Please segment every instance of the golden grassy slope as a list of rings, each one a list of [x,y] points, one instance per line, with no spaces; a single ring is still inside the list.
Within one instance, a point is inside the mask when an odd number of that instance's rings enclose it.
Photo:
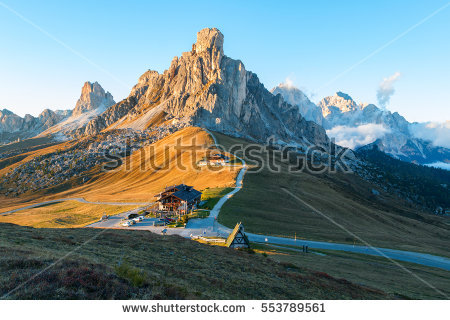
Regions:
[[[321,250],[310,250],[315,253],[304,253],[297,251],[292,251],[289,246],[272,246],[268,244],[252,244],[252,248],[258,252],[265,252],[275,261],[282,263],[293,264],[300,268],[306,268],[321,273],[323,272],[339,279],[344,279],[360,285],[374,288],[398,296],[402,299],[445,299],[444,295],[430,287],[421,281],[383,257],[372,256],[339,251]],[[448,276],[448,271],[406,262],[401,262],[401,264],[416,275],[442,292],[446,295],[450,295],[450,279]]]
[[[45,205],[5,215],[0,215],[0,223],[13,223],[19,225],[40,228],[73,228],[82,227],[97,221],[105,214],[109,215],[113,215],[136,208],[136,206],[128,206],[104,205],[81,203],[77,201],[66,201],[62,202]]]
[[[204,245],[178,236],[163,236],[148,232],[128,230],[101,230],[91,228],[73,229],[35,229],[7,224],[0,227],[0,296],[18,288],[7,298],[14,299],[217,299],[391,299],[395,297],[380,291],[354,284],[303,268],[298,268],[290,264],[280,264],[262,256],[228,248]],[[57,261],[68,252],[72,252],[77,247],[77,251],[42,274],[43,268]],[[26,280],[31,281],[25,286],[17,287]]]
[[[168,185],[183,183],[194,186],[197,190],[202,190],[208,187],[226,187],[234,185],[238,169],[231,167],[218,168],[214,170],[193,166],[193,162],[200,160],[206,153],[208,148],[213,142],[210,136],[200,128],[190,127],[181,130],[163,139],[148,147],[141,149],[146,152],[137,151],[127,158],[123,165],[114,171],[106,172],[99,170],[92,170],[92,182],[74,187],[64,191],[54,188],[51,192],[44,190],[40,193],[13,198],[0,197],[0,205],[1,211],[6,211],[30,204],[52,199],[83,197],[88,201],[123,202],[149,202],[154,200],[154,195]],[[33,152],[20,162],[4,168],[0,173],[4,172],[39,155],[67,147],[69,143],[59,145]],[[195,152],[195,156],[190,152],[183,152],[177,157],[176,144],[179,139],[181,146],[195,146],[199,149]],[[167,157],[169,166],[166,170],[153,170],[150,164],[162,165]],[[185,169],[176,166],[178,161]],[[145,164],[145,170],[142,170],[141,164]]]
[[[200,128],[189,127],[179,131],[157,142],[152,146],[144,148],[145,152],[137,151],[130,157],[129,161],[113,172],[103,172],[94,177],[94,182],[79,187],[62,193],[58,196],[69,197],[80,196],[92,201],[146,202],[154,200],[154,195],[166,186],[183,183],[191,185],[200,190],[210,187],[225,187],[234,185],[237,168],[224,167],[214,171],[203,168],[195,167],[191,164],[201,159],[207,151],[207,147],[211,145],[212,141],[209,135]],[[190,152],[181,153],[177,160],[177,153],[175,147],[179,138],[182,145],[189,146],[194,145],[199,148],[195,156]],[[165,163],[165,154],[168,154],[169,165],[168,169],[157,170],[152,168],[152,164],[161,165]],[[186,169],[177,166],[177,161]],[[140,166],[145,165],[145,170]],[[153,152],[150,148],[155,147]]]

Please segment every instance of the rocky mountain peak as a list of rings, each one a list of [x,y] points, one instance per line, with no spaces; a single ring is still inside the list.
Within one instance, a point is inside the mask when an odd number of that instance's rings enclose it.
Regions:
[[[6,109],[4,109],[0,111],[0,133],[3,133],[1,143],[5,143],[13,141],[18,138],[23,139],[32,137],[36,135],[66,118],[70,114],[70,110],[61,110],[53,111],[49,109],[43,110],[37,118],[27,113],[23,118]]]
[[[345,100],[352,101],[354,100],[347,94],[340,91],[339,91],[335,93],[335,96],[339,97]]]
[[[14,115],[14,113],[9,110],[4,108],[5,109],[0,110],[0,117],[10,115]]]
[[[360,109],[357,104],[348,94],[342,92],[338,92],[334,94],[336,95],[326,97],[319,102],[318,106],[322,109],[322,113],[325,118],[330,114],[337,111],[343,113]]]
[[[299,108],[299,111],[304,118],[309,121],[313,121],[319,125],[323,125],[323,121],[322,110],[309,100],[305,93],[290,83],[281,83],[276,87],[271,90],[272,94],[276,95],[280,94],[286,102],[290,104]]]
[[[206,28],[201,30],[197,34],[197,41],[193,46],[193,50],[198,54],[206,51],[209,52],[218,51],[223,56],[223,49],[224,37],[222,33],[216,28]]]
[[[287,103],[279,96],[275,96],[267,90],[254,73],[246,70],[242,62],[226,56],[223,51],[224,36],[217,28],[207,28],[197,32],[197,40],[191,50],[173,59],[168,70],[161,74],[154,71],[146,71],[133,88],[129,96],[89,122],[83,134],[94,134],[109,126],[119,129],[124,128],[143,130],[155,125],[173,123],[184,125],[193,125],[236,136],[243,137],[256,141],[264,141],[273,135],[279,141],[288,143],[325,145],[330,142],[323,128],[303,118],[298,107]]]
[[[105,91],[98,82],[91,83],[86,81],[82,88],[81,95],[77,102],[75,107],[73,111],[73,115],[77,116],[88,111],[101,107],[105,109],[114,104],[115,104],[113,97],[110,93]]]
[[[294,86],[289,83],[281,83],[276,87],[271,90],[271,91],[274,95],[281,94],[285,100],[287,102],[293,105],[295,105],[299,104],[299,102],[305,101],[309,102],[308,98],[301,90]]]
[[[380,110],[376,105],[372,104],[360,104],[361,111],[362,110],[364,110],[364,112],[378,112]]]

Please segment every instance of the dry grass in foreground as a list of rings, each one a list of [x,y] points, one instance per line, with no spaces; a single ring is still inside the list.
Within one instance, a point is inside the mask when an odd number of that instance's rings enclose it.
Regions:
[[[254,253],[222,247],[205,245],[176,236],[161,236],[149,232],[126,230],[72,229],[36,229],[5,224],[0,227],[0,296],[2,296],[69,252],[75,252],[6,298],[13,299],[390,299],[394,297],[381,291],[350,283],[346,280],[334,278],[324,273],[316,272],[288,263],[278,263],[271,259]]]
[[[262,244],[254,244],[254,248],[258,251],[264,252],[280,263],[289,263],[306,268],[329,274],[334,277],[344,278],[352,282],[379,289],[385,292],[401,297],[403,299],[444,299],[446,297],[385,258],[360,254],[337,251],[311,249],[309,253],[302,253],[300,249],[287,246],[274,246]],[[411,263],[403,262],[397,262],[419,277],[448,296],[450,295],[450,280],[448,276],[449,272],[438,268],[429,267]]]
[[[105,214],[109,215],[113,215],[136,208],[138,206],[129,206],[103,205],[82,203],[77,201],[65,201],[62,202],[47,204],[5,215],[0,215],[0,223],[11,223],[24,226],[30,226],[38,228],[73,228],[82,227],[97,221]]]

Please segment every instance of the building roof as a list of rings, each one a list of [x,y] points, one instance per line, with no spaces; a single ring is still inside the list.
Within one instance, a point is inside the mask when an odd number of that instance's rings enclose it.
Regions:
[[[174,189],[180,190],[188,188],[192,188],[192,186],[188,186],[184,184],[180,184],[178,185],[174,185],[166,187],[165,186],[165,191],[169,190]]]
[[[179,184],[181,185],[176,185],[168,187],[166,187],[164,193],[168,191],[167,190],[175,189],[178,191],[171,192],[164,195],[161,199],[163,199],[172,196],[176,197],[180,199],[188,202],[193,200],[199,197],[202,193],[191,186],[188,186],[184,184]]]
[[[180,199],[188,202],[193,200],[199,197],[202,193],[194,189],[189,189],[191,190],[180,190],[173,193],[171,195],[176,197]]]
[[[158,197],[170,191],[171,190],[175,189],[177,191],[189,189],[193,189],[193,187],[192,186],[188,186],[184,184],[180,184],[178,185],[166,186],[163,191],[158,194],[155,195],[155,197]]]
[[[217,159],[229,160],[229,157],[223,154],[216,153],[218,154],[214,154],[209,157],[210,160]]]
[[[226,242],[226,246],[229,247],[230,247],[237,235],[241,230],[241,226],[243,227],[241,222],[239,222],[235,227],[228,237]],[[243,236],[244,240],[249,247],[249,241],[245,233],[241,232],[241,233]]]

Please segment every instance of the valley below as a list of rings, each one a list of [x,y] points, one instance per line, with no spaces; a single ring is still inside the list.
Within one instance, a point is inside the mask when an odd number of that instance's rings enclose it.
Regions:
[[[280,163],[281,172],[272,173],[263,163],[254,163],[243,154],[235,154],[246,161],[237,166],[221,167],[213,170],[192,166],[183,171],[177,166],[169,166],[167,170],[141,170],[142,163],[155,158],[157,163],[163,162],[164,145],[174,147],[179,139],[189,144],[193,141],[199,146],[197,159],[201,159],[207,149],[219,144],[226,153],[232,146],[241,145],[244,149],[248,141],[227,136],[216,132],[210,133],[198,128],[188,127],[168,135],[148,146],[156,147],[154,153],[146,158],[136,150],[125,157],[129,159],[113,172],[93,171],[90,181],[74,180],[69,188],[52,187],[11,197],[3,196],[0,200],[2,212],[17,211],[0,215],[1,229],[5,236],[2,245],[7,260],[11,248],[18,244],[22,249],[27,235],[36,238],[29,252],[38,252],[51,244],[41,240],[39,234],[47,233],[44,228],[75,228],[63,243],[84,244],[73,239],[84,233],[79,227],[90,226],[108,243],[125,233],[133,238],[151,231],[159,242],[173,246],[171,250],[178,250],[180,243],[192,244],[198,254],[197,246],[204,246],[206,251],[217,249],[207,244],[198,244],[188,239],[193,235],[226,236],[237,222],[243,222],[255,253],[237,253],[236,260],[241,255],[248,255],[248,259],[263,259],[299,273],[302,277],[310,273],[329,282],[335,277],[347,279],[333,296],[324,288],[331,284],[320,284],[325,292],[308,296],[320,298],[345,297],[354,280],[361,286],[347,298],[379,298],[384,299],[401,298],[442,298],[449,294],[447,281],[443,281],[448,270],[421,264],[420,253],[415,263],[375,256],[367,250],[352,252],[351,247],[365,246],[361,239],[373,246],[449,257],[446,245],[450,233],[448,220],[410,207],[402,200],[392,195],[382,193],[377,197],[373,197],[371,185],[354,174],[335,173],[330,175],[301,172],[295,175],[283,171],[284,159],[268,159]],[[162,227],[152,227],[144,223],[124,229],[120,224],[126,213],[153,203],[153,195],[166,185],[180,181],[188,182],[201,190],[225,189],[226,193],[212,194],[211,210],[220,198],[227,198],[210,218],[190,220],[185,228],[168,229],[167,235],[161,235]],[[148,247],[140,241],[131,240],[120,245],[128,251],[120,257],[111,252],[107,263],[78,252],[82,266],[69,259],[51,276],[61,279],[67,276],[67,270],[84,270],[96,278],[95,269],[106,263],[109,271],[124,291],[98,292],[99,296],[76,296],[70,287],[61,284],[66,292],[64,297],[124,298],[155,297],[155,284],[148,277],[149,270],[129,256],[136,246]],[[159,281],[157,296],[173,298],[172,294],[182,298],[206,298],[204,291],[191,292],[194,277],[190,276],[177,286],[174,293]],[[330,217],[351,234],[292,198],[284,190],[288,190]],[[63,144],[33,151],[28,157],[42,157],[46,153],[72,144]],[[432,287],[406,275],[397,264],[414,271]],[[111,224],[93,223],[106,214],[120,217]],[[185,153],[180,161],[186,165],[194,163],[191,153]],[[127,268],[132,268],[123,275],[119,270],[122,259],[129,260]],[[269,297],[256,291],[239,296],[245,298]],[[208,293],[208,297],[223,298],[228,294],[219,290]],[[38,294],[32,290],[10,297],[26,298]],[[43,278],[36,285],[46,286],[48,297],[53,297],[49,285]],[[391,276],[383,280],[381,275],[398,269],[395,282]],[[311,252],[306,254],[297,252],[304,244],[309,245]],[[96,246],[96,254],[106,254],[107,246]],[[233,196],[227,197],[237,182],[242,185]],[[284,296],[299,298],[303,295],[294,290]],[[314,245],[314,241],[330,244],[329,249],[320,249],[322,245]],[[332,243],[348,245],[350,253],[343,247],[332,248]],[[23,276],[32,270],[24,265],[19,273]],[[129,279],[127,273],[141,275],[141,280]],[[245,164],[247,168],[245,176],[240,173]],[[172,163],[177,158],[172,155],[168,157]],[[12,226],[7,223],[24,226]]]
[[[217,28],[205,28],[197,33],[197,38],[191,49],[173,58],[168,69],[162,72],[147,70],[139,78],[127,97],[118,102],[96,82],[85,82],[74,110],[45,110],[37,117],[21,117],[5,109],[1,111],[0,185],[0,296],[5,299],[395,299],[448,299],[450,295],[449,271],[450,267],[450,171],[422,165],[435,161],[448,162],[449,149],[414,135],[413,129],[418,127],[399,115],[370,104],[358,104],[347,94],[339,92],[314,104],[298,89],[283,83],[269,92],[255,73],[245,69],[243,62],[224,55],[224,35]],[[364,132],[357,143],[343,134],[358,132],[362,125],[363,129],[376,127],[386,134],[374,140]],[[339,131],[340,140],[337,144],[331,135]]]

